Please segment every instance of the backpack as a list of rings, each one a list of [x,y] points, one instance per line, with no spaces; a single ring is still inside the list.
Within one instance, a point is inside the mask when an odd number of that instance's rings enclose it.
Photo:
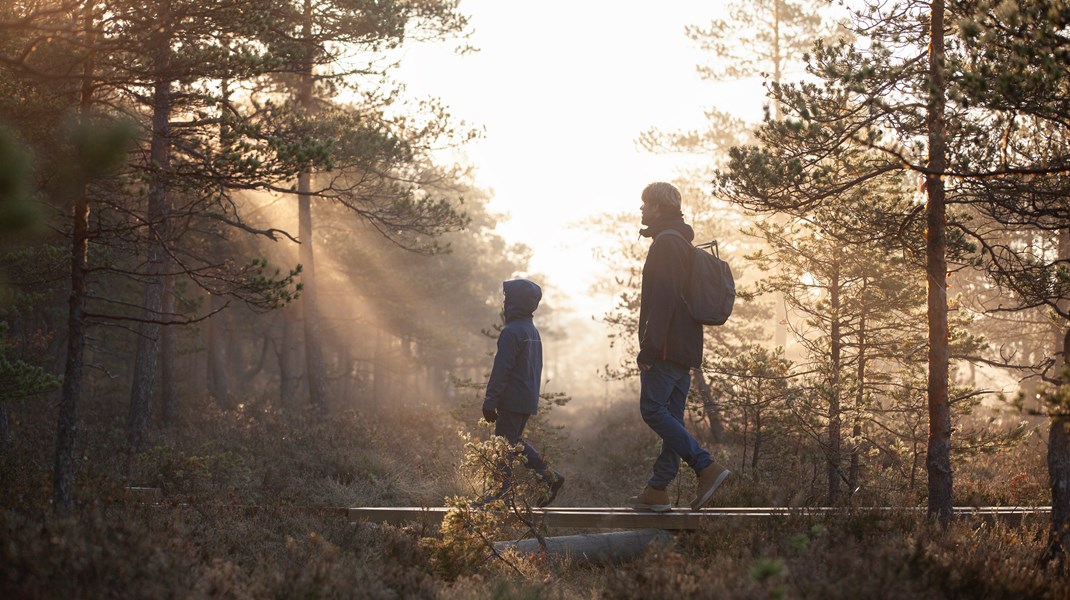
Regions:
[[[692,318],[703,325],[723,325],[729,317],[732,311],[736,294],[733,276],[729,265],[710,249],[717,250],[717,241],[693,247],[692,258],[689,267],[688,279],[683,298]],[[679,231],[667,229],[655,236],[655,241],[665,235],[674,235],[691,244]]]

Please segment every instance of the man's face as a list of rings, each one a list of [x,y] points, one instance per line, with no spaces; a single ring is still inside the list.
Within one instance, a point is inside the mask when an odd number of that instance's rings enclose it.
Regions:
[[[652,224],[656,219],[658,215],[658,204],[655,202],[648,202],[644,200],[641,206],[641,212],[642,216],[641,223],[648,226]]]

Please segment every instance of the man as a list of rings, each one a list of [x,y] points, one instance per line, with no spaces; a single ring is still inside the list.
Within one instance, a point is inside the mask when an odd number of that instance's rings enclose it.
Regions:
[[[512,445],[521,445],[526,467],[536,472],[546,485],[546,494],[536,503],[541,507],[553,502],[563,485],[564,477],[549,468],[535,448],[522,438],[528,418],[537,413],[540,396],[542,361],[541,337],[533,321],[533,314],[541,300],[541,288],[531,280],[519,279],[503,282],[505,325],[499,335],[492,371],[487,386],[482,412],[486,421],[495,424],[495,435],[503,437]],[[499,492],[481,501],[481,505],[501,498],[510,489],[511,473],[506,472]]]
[[[672,509],[667,487],[678,473],[681,458],[695,471],[698,479],[697,496],[691,504],[693,511],[706,506],[716,490],[730,474],[729,470],[716,463],[688,432],[684,424],[684,411],[690,383],[690,368],[701,366],[703,343],[703,326],[691,318],[683,298],[693,250],[690,242],[694,239],[694,230],[682,219],[680,191],[667,182],[654,182],[642,191],[642,236],[653,239],[643,267],[639,321],[640,350],[637,358],[641,385],[640,409],[643,419],[662,440],[662,449],[653,466],[653,474],[641,494],[635,498],[634,508],[663,512]]]

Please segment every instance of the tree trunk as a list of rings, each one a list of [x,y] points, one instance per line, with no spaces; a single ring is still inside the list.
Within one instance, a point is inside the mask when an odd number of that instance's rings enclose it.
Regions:
[[[76,202],[74,209],[71,267],[71,292],[69,298],[68,331],[68,347],[58,417],[56,453],[53,480],[53,503],[55,513],[64,516],[70,515],[73,509],[74,450],[77,429],[76,410],[82,390],[85,338],[86,334],[85,314],[86,292],[86,275],[88,244],[88,202],[87,191],[83,190]]]
[[[776,291],[774,297],[774,347],[786,348],[788,333],[788,308],[784,292]],[[773,34],[772,44],[773,48],[773,76],[772,80],[775,86],[782,83],[782,75],[781,36],[780,32],[781,24],[781,0],[774,0],[772,20]],[[782,106],[779,98],[773,98],[773,119],[780,122],[782,115]],[[778,222],[783,220],[779,216],[775,216]]]
[[[279,399],[283,410],[293,416],[300,414],[300,362],[299,358],[300,352],[299,344],[297,337],[300,328],[296,321],[298,316],[296,307],[289,307],[281,310],[283,324],[280,343],[278,350],[278,359],[280,375],[280,394]]]
[[[377,327],[373,363],[373,393],[372,404],[377,410],[386,405],[385,397],[388,392],[387,372],[386,363],[388,350],[389,350],[382,327]]]
[[[843,344],[840,319],[841,315],[840,262],[839,246],[834,249],[832,269],[829,285],[830,309],[830,343],[829,410],[827,465],[828,488],[827,492],[828,504],[833,505],[838,501],[841,490],[841,475],[842,471],[841,460],[842,443],[841,420],[841,379],[842,350]]]
[[[161,419],[164,426],[172,426],[176,422],[179,402],[178,398],[177,357],[177,337],[178,333],[176,325],[167,325],[162,328],[161,336],[160,363],[162,396]],[[176,304],[173,273],[169,273],[164,277],[163,313],[170,319],[174,318]]]
[[[76,410],[82,393],[86,325],[85,321],[89,204],[87,181],[82,181],[74,203],[72,224],[71,279],[71,290],[69,299],[67,351],[57,421],[56,450],[53,475],[53,511],[59,516],[68,516],[73,512],[74,478],[74,451],[77,428]],[[80,110],[83,116],[88,114],[91,104],[93,85],[95,53],[92,49],[95,43],[93,11],[87,6],[84,15],[84,24],[89,51],[83,70]]]
[[[751,476],[756,479],[759,473],[758,468],[760,454],[762,449],[763,437],[761,411],[761,407],[755,408],[755,430],[754,434],[755,438],[751,460]]]
[[[342,380],[341,405],[348,410],[356,411],[357,407],[355,401],[355,391],[356,387],[355,383],[354,363],[351,344],[345,342],[340,350],[341,356],[340,356]]]
[[[209,311],[211,315],[207,323],[207,362],[206,367],[208,394],[221,410],[231,410],[234,405],[231,392],[230,366],[228,360],[226,328],[227,312],[227,299],[221,294],[209,293]],[[221,152],[230,151],[233,146],[231,142],[230,129],[227,119],[221,117],[219,125],[219,144]],[[219,110],[221,116],[227,114],[230,97],[230,80],[224,77],[220,82],[220,93]],[[226,233],[221,229],[213,233],[218,237],[212,242],[215,252],[226,252],[221,247],[226,240]]]
[[[1052,496],[1052,520],[1047,551],[1043,562],[1049,562],[1054,559],[1064,560],[1067,549],[1070,544],[1070,416],[1062,414],[1052,416],[1049,435],[1047,463]]]
[[[328,397],[326,372],[322,351],[322,337],[320,332],[313,248],[313,229],[311,209],[311,169],[304,169],[298,176],[299,212],[300,261],[303,266],[302,276],[303,290],[299,301],[303,309],[305,336],[305,355],[310,405],[319,419],[326,418],[328,411]],[[304,0],[305,7],[303,35],[306,41],[306,57],[300,85],[300,105],[307,115],[314,111],[313,85],[312,5],[311,0]]]
[[[852,495],[859,489],[861,473],[861,445],[862,423],[860,415],[863,413],[865,400],[865,389],[867,358],[866,353],[866,319],[864,314],[859,321],[857,371],[856,370],[857,388],[853,421],[852,435],[853,439],[851,447],[848,481],[848,494]]]
[[[1047,461],[1052,499],[1052,520],[1048,548],[1043,559],[1046,564],[1054,559],[1065,560],[1067,550],[1070,543],[1070,406],[1054,406],[1050,424]],[[1060,378],[1062,385],[1070,385],[1070,329],[1067,329],[1062,341],[1062,350],[1064,370]],[[1059,236],[1059,259],[1070,258],[1070,230],[1061,230]]]
[[[781,0],[774,0],[773,5],[773,70],[773,82],[776,86],[782,83],[782,64],[783,58],[781,50]],[[781,121],[782,107],[779,99],[774,99],[773,108],[773,112],[774,120]]]
[[[742,452],[739,475],[742,477],[746,472],[746,468],[749,439],[748,441],[749,427],[749,416],[746,408],[742,407],[742,419],[743,423],[742,432]]]
[[[149,190],[146,220],[148,227],[148,271],[145,279],[142,316],[144,320],[139,328],[133,372],[128,420],[128,443],[132,451],[140,451],[145,444],[151,410],[151,400],[157,367],[163,296],[163,283],[162,278],[165,262],[166,216],[168,185],[168,172],[170,165],[170,143],[171,81],[168,72],[168,56],[170,52],[169,7],[165,2],[161,15],[161,28],[156,36],[155,63],[159,79],[154,83],[152,124],[153,128],[150,150],[150,157],[155,174]]]
[[[208,321],[208,374],[209,394],[220,408],[227,410],[231,409],[233,405],[231,397],[230,381],[226,349],[226,337],[224,333],[224,322],[225,316],[221,309],[225,305],[226,301],[224,297],[213,293],[210,297],[210,305],[213,315]]]
[[[6,400],[0,397],[0,449],[10,443],[11,439],[10,425],[9,418],[9,414]]]
[[[692,381],[694,382],[696,391],[703,405],[703,411],[710,428],[712,438],[715,443],[724,443],[726,436],[720,413],[719,407],[713,396],[712,390],[709,385],[701,368],[697,367],[692,369]]]
[[[927,251],[926,267],[928,282],[928,390],[929,434],[926,464],[928,479],[928,516],[937,518],[942,525],[947,526],[953,514],[952,494],[951,441],[951,422],[949,396],[949,336],[947,299],[946,222],[945,192],[943,174],[946,168],[946,156],[944,60],[944,0],[933,0],[931,12],[929,65],[930,71],[930,94],[927,118],[929,145],[928,171],[926,177],[928,199],[926,215],[927,221],[926,247]]]

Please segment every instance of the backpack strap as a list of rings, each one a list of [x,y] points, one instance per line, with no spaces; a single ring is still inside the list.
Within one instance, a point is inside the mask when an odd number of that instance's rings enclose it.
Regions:
[[[687,259],[687,276],[685,283],[684,291],[681,297],[687,305],[686,295],[691,287],[691,278],[694,266],[694,257],[693,254]],[[669,228],[657,234],[654,238],[655,242],[662,237],[668,235],[676,236],[685,242],[693,249],[694,247],[690,241],[681,233],[675,229]]]

